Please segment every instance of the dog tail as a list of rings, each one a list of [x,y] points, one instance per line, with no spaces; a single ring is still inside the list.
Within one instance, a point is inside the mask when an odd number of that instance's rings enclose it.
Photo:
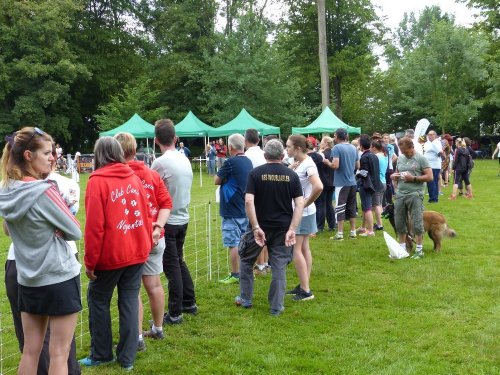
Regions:
[[[446,225],[445,235],[449,237],[453,237],[452,238],[457,236],[457,234],[455,230],[447,226]]]

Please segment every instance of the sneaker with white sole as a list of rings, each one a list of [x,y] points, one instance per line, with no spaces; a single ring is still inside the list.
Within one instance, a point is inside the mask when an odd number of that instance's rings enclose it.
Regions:
[[[164,335],[163,331],[160,331],[154,332],[153,329],[149,329],[151,330],[145,331],[143,333],[143,337],[148,338],[159,340],[163,340],[164,339]]]
[[[413,255],[412,257],[411,255],[411,259],[422,259],[424,256],[424,252],[422,251],[416,251]]]
[[[182,314],[176,317],[170,315],[170,313],[165,313],[167,314],[164,314],[163,322],[164,326],[166,324],[171,325],[175,325],[183,323],[183,319]]]
[[[239,283],[239,277],[234,277],[234,276],[230,274],[223,279],[219,280],[219,283],[228,285],[230,284],[234,284]]]
[[[300,286],[300,284],[298,284],[295,288],[286,292],[287,295],[294,295],[298,294],[301,289]]]
[[[338,241],[343,241],[344,239],[343,234],[341,234],[337,233],[334,237],[330,237],[331,240]]]
[[[93,367],[103,365],[114,362],[115,360],[114,358],[110,360],[106,361],[94,360],[89,357],[84,357],[86,358],[81,359],[78,361],[81,366],[86,367]]]
[[[375,236],[375,234],[372,230],[371,232],[365,231],[367,232],[361,233],[358,235],[361,237],[371,237]]]
[[[305,301],[314,299],[314,296],[312,292],[313,291],[307,292],[301,288],[300,288],[299,292],[293,297],[293,300],[296,301]]]
[[[198,306],[195,304],[190,306],[184,307],[183,305],[182,312],[185,313],[193,315],[197,315],[198,313]]]

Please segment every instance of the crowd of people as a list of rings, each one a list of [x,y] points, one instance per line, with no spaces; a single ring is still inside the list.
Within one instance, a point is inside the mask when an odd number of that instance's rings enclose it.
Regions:
[[[74,241],[83,237],[76,216],[79,206],[79,187],[75,182],[55,173],[59,152],[51,136],[37,127],[26,127],[7,137],[1,160],[0,216],[4,218],[4,230],[12,239],[6,266],[6,284],[21,355],[19,370],[21,374],[78,374],[81,366],[96,366],[115,361],[126,370],[132,370],[138,352],[146,348],[145,338],[162,340],[164,324],[182,324],[184,314],[196,315],[198,311],[194,284],[184,258],[184,243],[188,228],[193,172],[188,158],[190,150],[181,143],[177,149],[174,123],[164,118],[155,123],[155,142],[163,154],[149,167],[136,159],[137,142],[131,134],[123,133],[98,139],[94,149],[94,170],[89,179],[85,196],[84,267],[89,281],[87,297],[91,342],[89,355],[77,362],[74,341],[77,313],[82,309],[80,291],[80,264]],[[313,137],[292,134],[285,143],[275,136],[267,136],[260,149],[257,129],[248,129],[244,135],[229,135],[227,146],[222,138],[205,148],[210,174],[214,176],[214,185],[220,185],[220,209],[223,245],[229,249],[230,273],[219,283],[239,285],[239,293],[235,298],[236,306],[251,308],[255,275],[273,274],[269,291],[269,313],[277,317],[284,312],[286,294],[296,301],[314,300],[311,284],[313,258],[310,239],[325,230],[336,231],[332,241],[374,236],[381,229],[383,208],[393,203],[399,245],[406,250],[407,220],[410,216],[417,246],[412,258],[422,259],[424,188],[426,183],[429,204],[438,203],[440,195],[453,176],[452,200],[461,194],[472,199],[471,171],[474,165],[472,150],[468,138],[438,137],[435,131],[429,131],[425,139],[417,139],[411,129],[399,140],[388,134],[361,135],[351,141],[345,129],[336,130],[333,138],[326,136],[319,142]],[[114,351],[111,324],[110,303],[115,288],[118,292],[119,340]],[[147,293],[152,317],[147,329],[142,331],[144,308],[139,293],[142,283]],[[293,289],[286,290],[286,266],[293,261],[299,282]],[[159,278],[162,271],[168,279],[168,299]],[[363,219],[358,227],[358,195]],[[349,232],[344,236],[345,221],[349,223]]]

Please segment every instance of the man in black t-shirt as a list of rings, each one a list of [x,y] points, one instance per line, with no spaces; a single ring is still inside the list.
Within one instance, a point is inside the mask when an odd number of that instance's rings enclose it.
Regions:
[[[240,295],[236,297],[235,301],[238,306],[250,308],[252,304],[254,278],[252,269],[256,259],[264,245],[268,245],[269,261],[272,271],[272,279],[269,292],[270,315],[280,315],[284,309],[284,299],[286,287],[286,267],[292,260],[295,241],[295,229],[300,223],[304,204],[302,190],[298,175],[292,170],[284,166],[281,162],[283,155],[283,144],[278,140],[271,140],[266,145],[264,150],[267,163],[252,170],[249,175],[245,198],[245,208],[250,223],[250,227],[241,239],[239,248],[240,264]],[[295,203],[295,210],[291,202]]]

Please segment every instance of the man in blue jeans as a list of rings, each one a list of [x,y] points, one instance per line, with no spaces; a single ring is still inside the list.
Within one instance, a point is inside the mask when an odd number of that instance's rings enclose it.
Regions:
[[[233,134],[228,139],[228,150],[230,157],[224,163],[217,173],[214,180],[216,185],[221,185],[220,192],[220,214],[222,218],[222,233],[223,245],[229,248],[230,253],[231,273],[219,282],[225,284],[233,284],[239,282],[239,263],[238,248],[242,234],[244,233],[248,225],[248,221],[245,211],[244,193],[247,183],[248,173],[252,170],[253,166],[249,158],[244,154],[245,140],[243,136],[239,134]]]
[[[427,183],[428,192],[429,196],[428,203],[437,203],[439,196],[439,187],[441,168],[442,161],[441,157],[443,153],[442,145],[440,141],[437,137],[437,133],[433,130],[430,130],[427,135],[427,141],[424,145],[424,157],[427,159],[432,170],[433,180]]]
[[[163,256],[163,270],[168,280],[168,311],[164,317],[164,324],[179,324],[183,322],[182,312],[189,313],[194,315],[198,312],[193,282],[188,268],[184,260],[183,248],[189,220],[189,213],[190,195],[193,176],[191,165],[189,159],[175,149],[176,138],[174,125],[171,120],[163,119],[155,122],[155,141],[159,146],[163,154],[153,162],[152,169],[157,171],[167,187],[172,198],[173,206],[170,216],[165,227],[165,248]]]

